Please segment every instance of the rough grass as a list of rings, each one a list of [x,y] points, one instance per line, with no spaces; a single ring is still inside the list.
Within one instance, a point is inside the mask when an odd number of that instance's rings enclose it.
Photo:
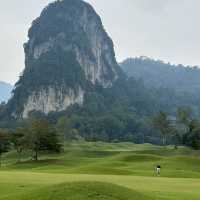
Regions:
[[[41,189],[30,191],[32,192],[28,192],[25,194],[20,194],[13,196],[3,198],[6,200],[14,200],[14,198],[22,200],[28,200],[26,199],[33,200],[79,200],[132,200],[150,200],[151,198],[140,193],[124,187],[119,186],[112,184],[96,182],[79,182],[75,183],[68,183],[45,187]]]
[[[176,150],[172,147],[165,148],[148,144],[140,145],[136,145],[128,143],[113,144],[97,143],[75,143],[66,145],[64,154],[56,155],[41,154],[39,162],[30,161],[29,157],[30,152],[23,153],[23,158],[21,163],[16,163],[17,157],[16,152],[11,152],[5,155],[3,161],[3,166],[0,170],[0,200],[51,200],[59,200],[67,198],[67,200],[91,200],[107,199],[114,200],[132,199],[135,200],[139,199],[170,200],[199,200],[200,194],[200,153],[183,147]],[[154,168],[158,163],[162,166],[162,170],[161,177],[155,177]]]

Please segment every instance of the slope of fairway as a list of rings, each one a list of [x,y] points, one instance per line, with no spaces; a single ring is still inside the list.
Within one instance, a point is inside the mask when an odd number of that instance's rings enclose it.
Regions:
[[[101,200],[118,200],[129,199],[134,200],[138,197],[142,200],[146,198],[156,200],[199,200],[200,194],[200,152],[183,147],[176,149],[171,146],[165,148],[148,144],[139,145],[128,143],[106,144],[108,143],[92,143],[83,142],[79,143],[66,144],[65,151],[61,154],[54,154],[40,153],[38,162],[30,160],[30,152],[24,152],[20,163],[17,163],[18,156],[14,151],[4,154],[2,167],[0,169],[0,200],[60,200],[59,197],[64,200],[65,196],[70,200]],[[161,177],[156,177],[154,169],[157,164],[162,165]],[[92,195],[87,197],[86,193]],[[86,192],[82,192],[81,187]],[[123,193],[126,189],[127,192]],[[130,196],[124,196],[126,194]]]
[[[141,145],[137,145],[129,143],[108,144],[104,143],[90,143],[85,142],[79,143],[66,144],[65,152],[61,154],[50,155],[46,154],[40,154],[39,162],[30,161],[30,157],[27,152],[25,152],[21,163],[17,163],[17,154],[13,152],[7,154],[3,160],[3,165],[2,170],[14,170],[38,172],[76,174],[92,174],[123,175],[148,176],[155,176],[154,169],[157,164],[162,165],[162,177],[181,178],[200,178],[200,155],[199,151],[195,151],[182,147],[177,150],[172,147],[165,148],[148,144]]]
[[[83,182],[87,182],[87,185],[92,186],[92,190],[98,190],[94,188],[96,183],[96,182],[100,182],[102,186],[100,188],[104,186],[106,187],[111,184],[117,185],[121,187],[125,187],[132,191],[136,191],[134,197],[137,198],[136,193],[139,197],[146,198],[156,200],[199,200],[200,192],[200,183],[199,179],[170,178],[154,177],[131,176],[105,175],[92,175],[70,174],[37,173],[25,172],[9,172],[5,171],[0,173],[0,200],[35,200],[38,194],[42,195],[46,191],[47,198],[50,193],[57,192],[57,188],[61,188],[66,185],[70,184],[75,185]],[[120,193],[116,193],[116,197],[121,198],[121,189]],[[109,196],[113,190],[108,190]],[[75,191],[72,195],[76,195]],[[97,188],[100,186],[97,184]],[[52,190],[54,187],[56,190]],[[87,191],[86,189],[83,190]]]
[[[46,187],[38,190],[34,190],[31,192],[15,196],[4,198],[4,200],[13,200],[17,199],[24,200],[79,200],[151,200],[151,198],[139,193],[124,187],[122,187],[112,184],[96,182],[77,182],[75,183],[69,183],[52,186]]]

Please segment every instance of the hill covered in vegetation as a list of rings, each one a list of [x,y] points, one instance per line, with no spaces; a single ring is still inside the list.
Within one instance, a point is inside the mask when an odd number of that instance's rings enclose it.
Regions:
[[[173,106],[178,107],[184,105],[191,108],[196,116],[199,116],[200,104],[200,67],[196,66],[172,65],[172,64],[164,62],[160,60],[156,60],[146,57],[137,57],[135,58],[130,58],[123,61],[120,65],[123,70],[129,78],[133,78],[142,84],[151,91],[157,91],[157,100],[165,103],[167,109],[164,111],[170,112],[170,110]]]
[[[194,94],[194,95],[200,93],[200,68],[197,66],[186,66],[179,64],[181,65],[173,65],[169,63],[166,63],[160,60],[156,60],[146,57],[137,57],[135,58],[131,58],[127,59],[120,64],[123,69],[127,75],[127,76],[132,77],[133,77],[138,80],[138,79],[142,79],[147,87],[161,88],[166,89],[172,89],[176,91],[176,92],[180,92]]]

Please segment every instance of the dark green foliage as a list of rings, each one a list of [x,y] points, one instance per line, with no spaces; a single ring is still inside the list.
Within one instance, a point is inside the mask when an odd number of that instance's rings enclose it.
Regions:
[[[88,41],[84,34],[86,34],[81,25],[80,18],[80,13],[82,13],[85,7],[87,8],[91,18],[96,19],[97,21],[97,27],[98,25],[100,30],[102,25],[100,18],[96,14],[92,7],[88,4],[79,0],[66,0],[61,2],[59,1],[50,4],[44,9],[39,18],[34,21],[30,29],[28,34],[29,38],[35,38],[35,45],[45,42],[48,38],[57,36],[60,33],[66,33],[66,44],[75,44],[82,48],[83,51],[88,50]],[[28,46],[25,47],[28,48]]]
[[[189,132],[184,136],[184,140],[185,144],[191,147],[196,150],[200,150],[200,122],[198,121],[199,122],[195,122],[194,127],[194,129],[190,132]]]
[[[184,108],[178,108],[177,113],[176,134],[175,137],[175,139],[180,143],[178,144],[182,143],[196,150],[199,150],[200,148],[200,122],[198,118],[194,118],[192,115],[192,111],[191,109],[187,107],[182,107]]]
[[[79,64],[76,60],[73,53],[67,52],[69,53],[64,52],[60,49],[55,50],[57,51],[48,52],[48,54],[44,54],[40,59],[33,61],[30,65],[30,67],[26,68],[23,74],[20,79],[16,85],[16,89],[14,91],[14,96],[9,102],[7,106],[10,111],[15,109],[17,114],[21,113],[23,109],[23,105],[26,101],[29,95],[34,91],[41,89],[48,89],[50,85],[50,87],[57,88],[61,88],[66,91],[70,88],[77,90],[80,86],[84,89],[87,85],[84,74]]]
[[[61,151],[62,146],[57,133],[53,126],[52,126],[45,120],[33,120],[29,126],[26,133],[25,138],[26,148],[31,150],[35,153],[34,154],[33,156],[36,161],[38,160],[38,154],[40,151],[59,152]]]
[[[124,112],[124,110],[118,110],[111,112],[100,113],[97,115],[87,116],[84,112],[82,113],[79,112],[70,116],[69,113],[65,115],[68,115],[64,124],[63,121],[63,117],[58,121],[58,125],[62,125],[60,130],[65,130],[65,134],[66,134],[65,138],[67,139],[75,137],[74,139],[79,138],[83,138],[88,141],[102,141],[111,142],[130,141],[138,143],[148,142],[152,141],[151,137],[152,137],[150,130],[150,126],[142,121],[145,119],[139,119],[139,117],[133,113],[129,112]],[[77,132],[79,137],[75,136]],[[58,131],[61,132],[63,131]]]
[[[69,141],[78,140],[80,138],[79,133],[79,131],[74,127],[73,126],[73,118],[64,117],[60,117],[58,120],[56,125],[58,133],[63,137],[64,141]]]
[[[2,130],[0,130],[0,165],[1,167],[2,155],[2,154],[8,152],[10,145],[10,136],[6,131]]]
[[[150,58],[146,57],[140,57],[138,58],[132,58],[125,60],[122,64],[121,62],[121,66],[129,77],[134,77],[137,79],[142,79],[144,82],[148,87],[164,88],[172,88],[176,90],[174,91],[185,92],[189,92],[196,93],[199,89],[200,91],[200,69],[197,67],[188,66],[180,65],[173,65],[169,63],[165,63],[162,61],[158,60],[154,60]]]
[[[157,129],[158,129],[162,136],[163,140],[163,145],[166,145],[166,142],[167,138],[173,131],[172,127],[171,122],[169,119],[167,114],[163,112],[159,112],[153,119],[152,123],[156,130]]]
[[[15,150],[17,151],[18,155],[18,162],[22,161],[21,160],[21,156],[22,152],[26,149],[27,145],[26,141],[27,142],[26,136],[28,133],[28,129],[26,128],[18,128],[12,133],[11,137],[11,141]]]
[[[53,50],[47,54],[42,55],[39,59],[33,61],[30,65],[30,67],[26,68],[23,75],[17,85],[20,85],[22,82],[25,88],[26,84],[30,89],[31,91],[43,86],[43,87],[48,86],[54,86],[67,85],[72,88],[76,87],[78,85],[82,86],[84,83],[84,74],[79,64],[76,60],[75,55],[71,52],[65,52],[59,48]]]
[[[79,135],[87,140],[92,141],[100,140],[107,141],[130,141],[138,143],[149,142],[161,144],[161,137],[150,125],[148,121],[152,116],[159,112],[159,110],[167,111],[172,114],[176,109],[176,105],[170,102],[168,104],[160,98],[160,95],[167,96],[166,91],[160,91],[155,89],[150,90],[145,87],[142,81],[138,81],[133,78],[129,79],[121,79],[116,82],[112,88],[104,89],[100,86],[95,86],[95,88],[87,88],[86,91],[84,105],[82,106],[75,105],[60,113],[51,113],[47,116],[38,112],[34,112],[30,113],[30,117],[33,116],[37,118],[47,118],[52,124],[56,124],[58,119],[63,116],[66,116],[72,123],[70,130],[78,130]]]
[[[4,112],[6,107],[6,103],[5,102],[1,102],[0,105],[0,113]]]
[[[181,123],[187,127],[188,127],[191,121],[192,114],[192,110],[188,107],[181,107],[183,108],[178,108],[177,113],[177,118],[179,123]]]
[[[133,77],[137,80],[142,80],[145,86],[151,90],[155,92],[155,96],[159,99],[159,101],[164,103],[167,108],[167,112],[171,111],[176,112],[172,107],[181,107],[186,106],[191,107],[194,111],[194,115],[200,116],[200,82],[200,69],[197,67],[186,66],[180,65],[173,65],[169,63],[165,63],[159,60],[155,60],[145,57],[141,57],[139,58],[131,58],[124,61],[121,65],[122,69],[126,72],[127,76]],[[155,89],[151,88],[157,88]]]
[[[39,118],[47,118],[52,124],[56,124],[58,119],[63,116],[66,116],[70,120],[72,124],[70,129],[78,131],[78,135],[87,140],[92,141],[100,140],[105,141],[130,141],[138,143],[148,142],[152,143],[161,144],[161,135],[150,126],[150,119],[161,110],[175,116],[177,107],[187,105],[178,101],[175,96],[169,94],[168,90],[149,89],[144,85],[142,81],[131,78],[127,80],[121,79],[116,82],[112,88],[104,89],[100,86],[93,88],[88,87],[86,90],[84,105],[81,107],[77,105],[71,106],[65,111],[58,113],[49,113],[48,116],[38,112],[33,112],[29,115]],[[170,101],[171,97],[176,101]],[[168,141],[169,143],[171,139],[171,135]]]

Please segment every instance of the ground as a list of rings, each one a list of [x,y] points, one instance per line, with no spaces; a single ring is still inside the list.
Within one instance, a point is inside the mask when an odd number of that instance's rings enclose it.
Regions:
[[[95,200],[189,200],[199,200],[200,192],[200,152],[181,147],[177,150],[170,146],[166,148],[147,144],[141,145],[137,145],[129,143],[109,144],[101,143],[90,143],[82,142],[80,143],[66,144],[65,151],[59,155],[42,154],[38,162],[29,161],[28,153],[24,153],[21,163],[17,163],[17,155],[14,151],[4,155],[3,161],[3,165],[0,170],[0,200]],[[154,168],[158,164],[162,166],[161,174],[160,178],[155,175]]]

